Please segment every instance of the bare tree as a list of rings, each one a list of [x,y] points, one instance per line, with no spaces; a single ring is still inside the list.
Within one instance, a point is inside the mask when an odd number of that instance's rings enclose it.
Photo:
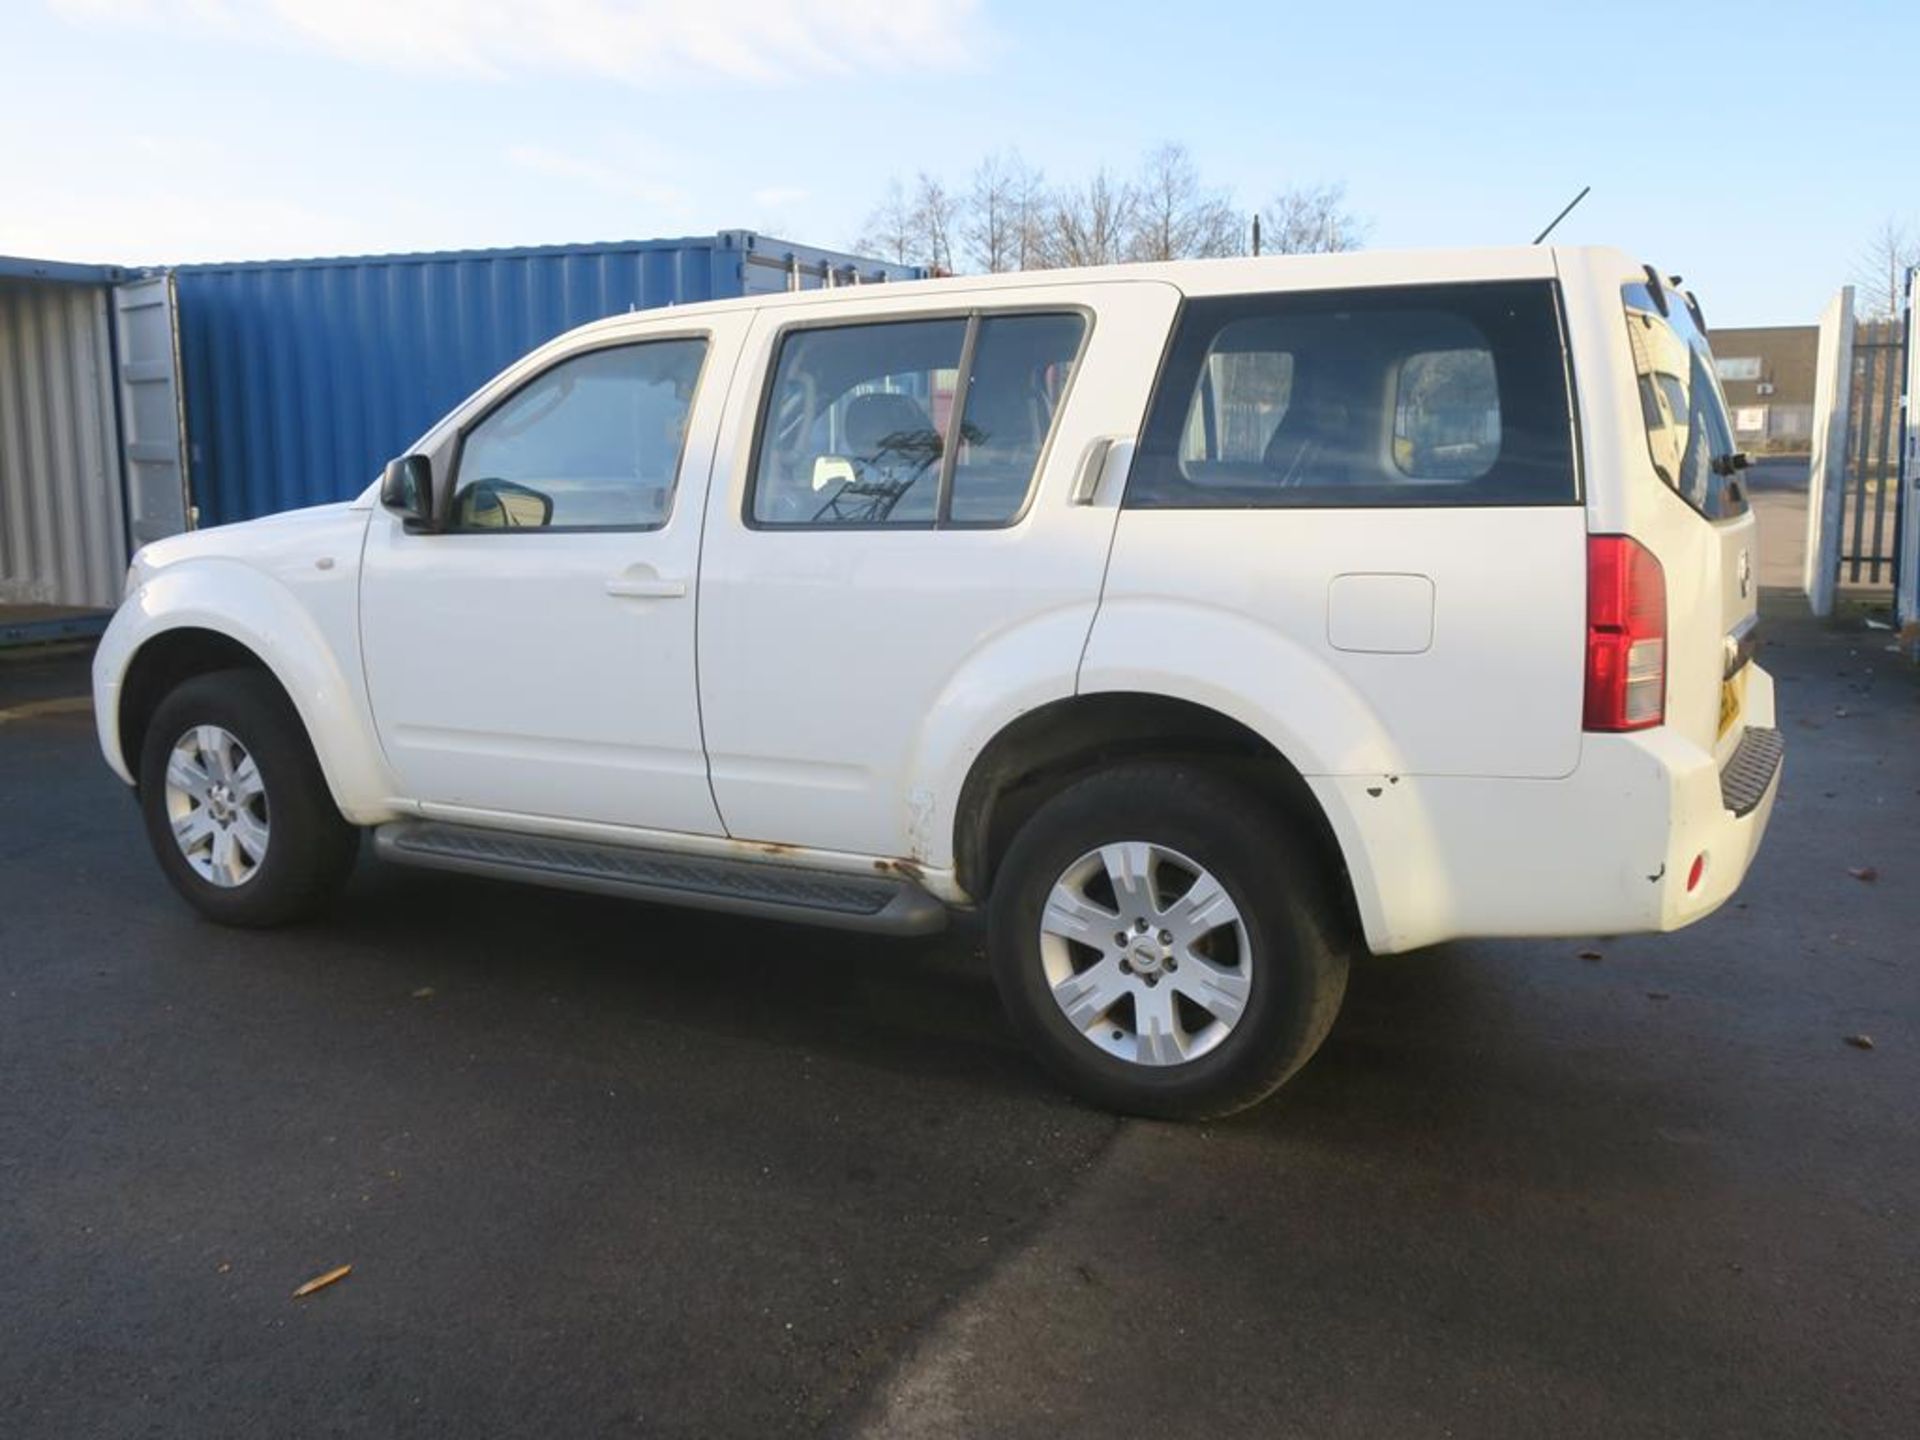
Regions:
[[[956,199],[937,178],[922,170],[917,177],[910,219],[920,262],[941,273],[952,273],[954,266],[953,236],[956,225],[959,205]]]
[[[1040,264],[1048,268],[1108,265],[1124,259],[1133,228],[1137,201],[1133,188],[1103,167],[1083,185],[1056,189],[1045,208],[1044,229],[1038,244]]]
[[[908,264],[916,241],[915,216],[900,180],[891,178],[880,203],[869,214],[863,231],[853,247],[858,251],[900,264]]]
[[[960,228],[968,259],[981,271],[996,273],[1026,268],[1030,261],[1035,200],[1040,188],[1039,178],[1015,150],[989,154],[974,171]]]
[[[1905,298],[1907,272],[1920,264],[1920,238],[1910,226],[1888,217],[1876,231],[1855,262],[1853,273],[1862,318],[1886,319],[1898,316]]]
[[[1240,252],[1240,224],[1233,205],[1223,192],[1209,191],[1202,183],[1198,168],[1184,145],[1168,141],[1147,156],[1134,189],[1136,200],[1128,252],[1131,259],[1158,261],[1230,255]]]
[[[1263,213],[1262,254],[1291,254],[1342,252],[1360,248],[1367,228],[1365,222],[1345,208],[1345,186],[1339,183],[1325,183],[1316,185],[1292,187],[1279,192]]]
[[[1013,207],[1015,232],[1014,269],[1021,270],[1041,268],[1045,265],[1045,241],[1050,202],[1044,174],[1038,169],[1019,161],[1010,190]]]

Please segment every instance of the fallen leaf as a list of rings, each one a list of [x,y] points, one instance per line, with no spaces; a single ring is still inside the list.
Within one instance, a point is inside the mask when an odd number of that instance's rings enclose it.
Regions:
[[[302,1298],[333,1284],[348,1276],[354,1268],[349,1264],[340,1266],[315,1277],[303,1284],[293,1292],[292,1298]]]
[[[1845,1036],[1845,1044],[1863,1050],[1871,1050],[1875,1047],[1873,1040],[1865,1034],[1857,1034]]]
[[[1848,873],[1855,879],[1865,883],[1877,882],[1878,874],[1876,867],[1868,866],[1849,868]]]
[[[412,991],[412,998],[419,999],[425,999],[432,998],[436,993],[434,988],[430,986],[423,986]]]
[[[1604,958],[1601,952],[1589,949],[1578,952],[1578,957],[1584,961],[1595,962],[1601,961]]]
[[[229,1273],[231,1269],[231,1263],[222,1261],[217,1267],[217,1273],[224,1274]]]

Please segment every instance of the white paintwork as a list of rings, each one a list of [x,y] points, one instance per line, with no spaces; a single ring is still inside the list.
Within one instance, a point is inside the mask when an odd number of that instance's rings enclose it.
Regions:
[[[118,735],[118,692],[127,667],[139,647],[165,631],[186,627],[217,631],[245,645],[272,671],[300,712],[338,806],[355,823],[371,824],[395,817],[394,786],[375,741],[363,683],[357,623],[360,556],[369,514],[364,507],[350,504],[311,508],[231,526],[195,531],[146,546],[135,555],[124,599],[97,648],[93,663],[96,720],[107,761],[130,784],[135,757],[121,756]]]
[[[1432,647],[1436,591],[1431,577],[1423,574],[1353,573],[1336,575],[1328,586],[1327,642],[1336,650],[1386,654],[1421,654]]]
[[[1902,627],[1902,641],[1911,657],[1920,646],[1920,333],[1916,332],[1914,316],[1920,315],[1920,267],[1908,273],[1906,373],[1904,391],[1907,401],[1900,421],[1902,433],[1902,475],[1906,486],[1897,552],[1900,572],[1895,599],[1896,615]]]
[[[165,541],[142,550],[94,668],[103,749],[120,775],[116,698],[139,645],[177,625],[212,627],[253,648],[293,696],[342,811],[361,824],[414,813],[522,831],[783,861],[853,874],[905,862],[937,896],[965,904],[954,874],[956,808],[971,765],[999,731],[1033,708],[1079,694],[1150,693],[1206,706],[1264,735],[1307,779],[1347,860],[1369,944],[1387,952],[1469,934],[1553,934],[1672,928],[1701,917],[1733,892],[1764,829],[1773,798],[1739,821],[1720,806],[1717,719],[1723,634],[1753,607],[1738,586],[1752,518],[1707,525],[1652,475],[1619,296],[1640,268],[1618,251],[1516,249],[1188,263],[778,295],[609,319],[568,334],[512,367],[421,439],[442,483],[458,430],[493,399],[564,356],[611,341],[698,332],[713,336],[670,522],[657,532],[408,536],[376,498]],[[1155,511],[1120,508],[1133,448],[1180,296],[1524,277],[1559,278],[1575,375],[1586,504],[1510,509]],[[754,427],[776,336],[789,323],[1041,305],[1084,307],[1093,329],[1024,516],[1006,530],[754,531],[742,521]],[[1670,603],[1668,723],[1633,736],[1580,731],[1587,534],[1632,533],[1662,560]],[[1773,723],[1772,684],[1756,665],[1747,678],[1746,723]],[[1689,896],[1683,877],[1698,853],[1709,855],[1702,887]]]
[[[1852,355],[1855,335],[1854,288],[1848,285],[1836,293],[1821,316],[1818,339],[1803,584],[1813,614],[1824,617],[1831,613],[1837,583],[1842,539],[1847,437],[1851,410]]]
[[[742,362],[727,429],[733,443],[714,487],[701,574],[701,701],[714,794],[731,835],[947,864],[951,820],[937,814],[931,828],[917,819],[910,799],[916,788],[947,799],[961,781],[915,777],[916,759],[953,760],[938,741],[930,757],[926,731],[962,723],[981,743],[1025,710],[1073,694],[1074,669],[1093,620],[1117,506],[1069,504],[1068,494],[1088,449],[1098,438],[1139,426],[1153,376],[1141,357],[1157,354],[1178,303],[1178,291],[1160,282],[1001,287],[982,309],[1081,306],[1092,312],[1090,332],[1024,521],[1002,530],[877,530],[751,529],[743,521],[755,410],[778,333],[805,307],[765,306]],[[950,296],[870,293],[835,310],[848,318],[951,311]]]
[[[702,384],[689,422],[676,503],[662,529],[575,533],[407,534],[399,518],[380,509],[369,526],[362,580],[361,639],[373,717],[400,793],[413,801],[703,834],[723,833],[707,777],[695,684],[695,602],[703,503],[726,387]],[[725,378],[732,370],[749,317],[736,313],[693,324],[672,313],[632,327],[632,340],[703,337],[709,344],[704,373]],[[462,411],[474,415],[572,349],[563,343],[481,391]],[[448,476],[453,460],[450,435],[429,450],[437,480]]]

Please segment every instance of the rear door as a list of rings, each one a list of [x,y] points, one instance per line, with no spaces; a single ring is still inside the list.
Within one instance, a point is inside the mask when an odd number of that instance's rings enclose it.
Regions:
[[[716,479],[702,556],[699,616],[700,696],[714,795],[731,836],[871,855],[923,855],[935,796],[911,794],[908,777],[922,738],[947,710],[1016,696],[1032,706],[1069,695],[1098,600],[1115,514],[1111,505],[1074,504],[1076,479],[1121,472],[1121,451],[1137,432],[1178,293],[1160,282],[1117,281],[983,289],[976,297],[867,295],[833,304],[770,306],[758,312],[725,427],[734,444],[730,473]]]
[[[126,481],[130,528],[135,547],[187,530],[191,525],[174,279],[170,272],[126,282],[115,287],[113,297],[123,469]]]

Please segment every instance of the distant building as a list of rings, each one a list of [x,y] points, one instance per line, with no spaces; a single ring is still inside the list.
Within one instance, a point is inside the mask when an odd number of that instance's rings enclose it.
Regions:
[[[1750,453],[1796,454],[1810,451],[1818,336],[1817,325],[1713,330],[1711,340],[1719,375],[1733,420],[1736,443]]]

